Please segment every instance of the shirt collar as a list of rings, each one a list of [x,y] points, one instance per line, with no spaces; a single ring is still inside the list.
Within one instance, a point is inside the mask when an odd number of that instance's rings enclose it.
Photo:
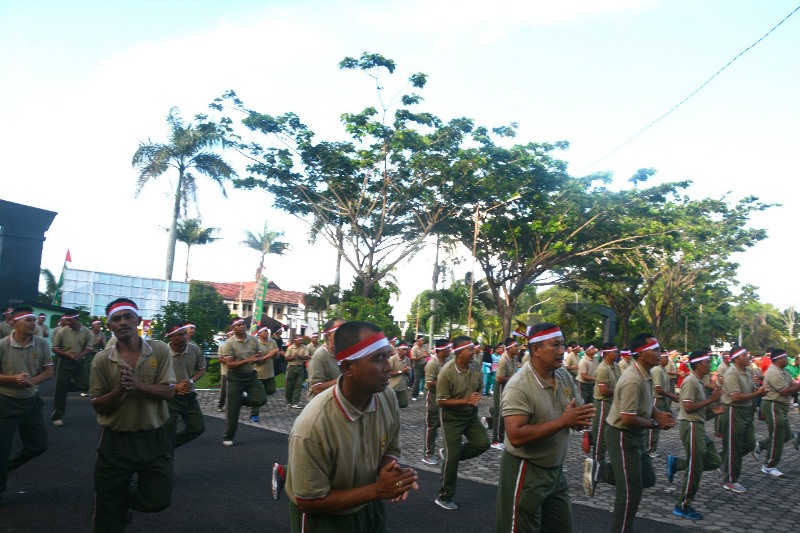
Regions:
[[[640,376],[645,381],[652,381],[652,376],[647,372],[643,371],[638,361],[634,360],[633,363],[637,370]]]
[[[31,337],[30,342],[24,346],[16,341],[13,331],[9,336],[11,346],[16,348],[20,348],[24,349],[35,345],[35,335]]]
[[[533,375],[536,381],[542,389],[548,388],[552,388],[555,386],[550,384],[545,380],[540,379],[539,375],[530,363],[527,366],[527,368]],[[555,375],[554,374],[554,379],[557,379]]]
[[[153,353],[153,350],[149,343],[143,338],[140,337],[142,343],[140,353],[139,361],[141,361],[143,356],[149,355]],[[124,362],[119,356],[117,348],[116,342],[108,356],[109,360],[124,364]],[[138,366],[138,360],[137,363]]]
[[[377,410],[377,401],[374,395],[366,410],[362,412],[357,409],[347,400],[342,392],[341,387],[343,376],[341,376],[334,387],[333,392],[333,398],[342,413],[348,421],[353,422],[357,421],[364,413],[373,412]]]

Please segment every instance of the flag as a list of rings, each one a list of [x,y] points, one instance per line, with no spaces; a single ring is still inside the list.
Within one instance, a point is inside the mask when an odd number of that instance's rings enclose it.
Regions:
[[[72,261],[71,256],[69,248],[66,253],[65,259],[61,274],[58,281],[57,288],[52,301],[52,305],[60,306],[62,299],[62,287],[64,275],[64,271],[67,267],[67,263]]]
[[[66,253],[65,262],[65,263],[70,262],[72,261],[71,256],[69,249],[68,249]]]

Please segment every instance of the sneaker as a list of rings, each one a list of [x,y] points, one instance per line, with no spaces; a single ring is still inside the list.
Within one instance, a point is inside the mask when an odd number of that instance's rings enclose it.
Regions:
[[[757,461],[761,462],[761,457],[762,450],[758,441],[756,441],[755,448],[751,453],[751,454],[756,460]]]
[[[723,467],[721,465],[717,470],[718,474],[723,477],[725,476],[725,472]]]
[[[765,465],[762,465],[761,469],[762,473],[764,473],[770,475],[774,477],[783,477],[784,475],[779,469],[775,468],[770,468]]]
[[[444,461],[445,460],[444,449],[445,448],[440,448],[438,454],[442,461]]]
[[[498,442],[494,442],[491,444],[491,448],[493,449],[502,451],[506,449],[505,448],[504,443]]]
[[[737,483],[725,483],[723,486],[724,489],[734,491],[732,492],[739,493],[746,493],[747,489],[742,485],[740,483],[736,482]]]
[[[584,431],[583,434],[582,445],[582,449],[585,454],[589,454],[591,450],[591,448],[590,435],[588,431]]]
[[[426,464],[433,465],[438,465],[439,461],[434,457],[432,456],[428,457],[426,456],[422,458],[422,462]]]
[[[489,428],[489,425],[486,417],[484,416],[483,415],[480,419],[482,425],[487,429]]]
[[[82,397],[88,397],[89,395],[89,394],[85,392],[81,392],[80,395]]]
[[[411,399],[412,401],[416,401],[419,399],[416,397],[412,397]]]
[[[677,463],[678,459],[676,456],[669,454],[666,459],[666,470],[668,482],[671,483],[673,482],[674,476],[677,470]],[[676,504],[676,509],[678,507]]]
[[[703,518],[703,515],[690,507],[684,508],[677,504],[676,504],[673,510],[674,515],[689,519],[695,520],[699,520]]]
[[[289,406],[294,409],[303,409],[303,406],[299,404],[292,404],[294,405]]]
[[[250,418],[250,422],[257,423],[260,421],[259,416],[257,415],[251,415]]]
[[[225,412],[225,407],[220,407],[216,410],[221,413],[224,412]]]
[[[444,509],[449,510],[457,510],[458,508],[457,504],[451,500],[447,500],[440,498],[436,498],[435,503]]]
[[[583,485],[584,491],[587,496],[593,497],[598,481],[597,471],[599,470],[599,463],[598,463],[590,458],[586,458],[584,462]]]
[[[228,439],[224,439],[226,440],[223,440],[223,446],[228,447],[233,446],[233,441]]]
[[[285,483],[285,479],[283,474],[283,470],[282,466],[278,463],[274,463],[272,470],[272,476],[271,480],[272,494],[274,500],[279,500],[282,493],[284,489]]]
[[[650,458],[655,459],[659,457],[661,455],[657,452],[653,451],[648,454]]]
[[[53,426],[56,427],[62,427],[64,424],[63,420],[59,419],[56,419],[52,421]]]

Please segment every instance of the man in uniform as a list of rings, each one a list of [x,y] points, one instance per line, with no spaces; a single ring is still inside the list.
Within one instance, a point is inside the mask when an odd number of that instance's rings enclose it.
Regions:
[[[177,322],[167,324],[166,335],[172,358],[172,363],[176,381],[175,394],[168,404],[169,417],[164,426],[173,443],[175,448],[183,445],[200,436],[205,431],[204,415],[197,399],[197,393],[195,389],[195,382],[204,376],[206,369],[205,360],[197,344],[188,344],[187,327]],[[184,427],[180,433],[176,433],[179,418],[183,421]]]
[[[620,367],[620,372],[624,373],[625,370],[630,366],[631,360],[631,352],[628,350],[620,350],[620,360],[618,363],[619,369]]]
[[[412,401],[417,401],[418,396],[421,389],[424,384],[425,376],[425,371],[426,361],[429,355],[424,342],[424,337],[419,335],[412,346],[410,355],[413,363],[413,375],[414,377],[412,389]]]
[[[278,347],[276,343],[270,336],[270,329],[265,326],[258,329],[256,333],[256,337],[261,345],[261,355],[256,361],[256,371],[257,377],[262,386],[267,397],[276,392],[274,364],[274,358],[278,352]],[[260,406],[251,406],[250,417],[250,422],[257,423],[260,421]]]
[[[79,314],[75,312],[69,312],[64,316],[65,327],[61,328],[53,338],[52,351],[59,356],[55,369],[56,378],[54,396],[54,408],[51,419],[54,426],[59,427],[63,426],[63,419],[66,409],[67,393],[73,391],[86,392],[89,388],[88,377],[88,370],[85,366],[85,358],[91,351],[90,343],[91,337],[89,330],[83,327],[79,321]]]
[[[724,351],[721,356],[721,361],[716,370],[716,377],[714,383],[715,387],[721,390],[724,382],[724,374],[730,366],[730,351]],[[721,416],[714,416],[714,422],[715,438],[722,438],[721,427]]]
[[[238,427],[239,416],[242,405],[260,407],[266,403],[266,394],[263,386],[258,380],[255,369],[255,365],[262,355],[260,343],[253,337],[248,335],[244,319],[239,318],[233,322],[232,327],[234,333],[219,349],[220,360],[228,366],[226,428],[223,438],[223,446],[232,446],[234,437]],[[245,403],[242,394],[246,392],[248,396]]]
[[[481,370],[473,360],[475,347],[471,338],[467,336],[459,336],[454,339],[452,344],[455,357],[444,365],[438,376],[436,388],[437,401],[440,412],[440,421],[444,437],[443,462],[441,472],[441,485],[435,503],[446,510],[455,510],[459,507],[452,499],[456,490],[458,467],[460,462],[480,455],[490,448],[490,444],[485,428],[478,417],[478,405],[481,399],[482,375]],[[468,443],[462,444],[462,437],[466,437]]]
[[[286,402],[291,408],[302,409],[300,402],[302,387],[304,379],[304,364],[309,358],[306,354],[306,348],[302,344],[302,337],[298,335],[293,338],[293,344],[286,351],[284,356],[287,362],[285,389],[285,396]]]
[[[598,350],[595,346],[591,345],[586,348],[585,355],[580,359],[578,367],[578,374],[577,381],[579,382],[583,403],[590,405],[593,403],[593,393],[595,380],[595,376],[598,363],[595,359]]]
[[[675,422],[670,413],[660,411],[654,406],[652,381],[650,370],[659,364],[660,354],[659,344],[655,337],[648,333],[640,333],[631,340],[632,363],[621,376],[614,391],[614,398],[605,429],[605,437],[611,464],[589,458],[585,461],[583,483],[586,494],[592,497],[599,480],[617,487],[613,513],[612,533],[627,533],[631,531],[643,490],[655,485],[655,474],[650,457],[646,451],[644,430],[674,428]]]
[[[390,388],[394,390],[397,397],[399,408],[405,408],[408,406],[407,384],[407,376],[411,370],[411,365],[410,360],[407,356],[409,349],[408,345],[404,343],[397,347],[396,353],[390,356],[389,361],[391,369]]]
[[[655,406],[659,411],[671,413],[670,402],[678,402],[680,397],[670,392],[669,378],[667,371],[669,360],[668,353],[663,351],[660,354],[659,364],[650,370],[654,389],[654,398]],[[651,458],[658,457],[657,449],[658,445],[660,431],[656,429],[650,429],[648,432],[648,452]]]
[[[504,423],[500,408],[501,399],[505,385],[517,371],[517,359],[519,352],[519,347],[517,342],[513,338],[509,337],[504,342],[505,349],[498,363],[495,379],[494,393],[492,415],[492,426],[493,434],[491,448],[503,451],[504,447],[505,432]]]
[[[425,365],[426,407],[426,425],[423,462],[430,465],[437,465],[438,461],[435,455],[435,446],[437,431],[440,426],[439,408],[436,398],[436,391],[439,373],[447,362],[451,352],[452,343],[445,339],[439,339],[435,341],[435,356]]]
[[[45,338],[49,338],[50,334],[49,329],[45,322],[47,316],[43,313],[39,313],[37,320],[36,331],[36,335]]]
[[[754,454],[760,463],[762,459],[761,455],[762,451],[767,452],[761,467],[762,472],[774,477],[780,477],[784,475],[777,467],[781,459],[784,443],[794,439],[794,446],[797,450],[800,443],[792,431],[788,421],[789,405],[791,396],[800,391],[800,383],[795,383],[785,369],[788,363],[787,354],[785,350],[778,348],[773,348],[770,355],[772,363],[764,375],[764,386],[766,393],[761,405],[761,409],[766,421],[768,431],[766,438],[756,442]]]
[[[38,388],[40,383],[53,377],[53,365],[48,344],[42,337],[35,336],[36,320],[31,307],[18,307],[12,311],[12,324],[14,328],[11,334],[0,340],[0,494],[5,490],[8,472],[19,467],[47,450],[47,436],[42,410],[43,403],[38,394]],[[18,430],[22,447],[12,453],[13,437]]]
[[[395,392],[387,389],[390,373],[388,362],[390,350],[389,342],[377,326],[364,322],[348,322],[339,327],[335,335],[335,353],[343,374],[334,386],[317,395],[295,421],[289,436],[289,457],[285,490],[291,501],[290,508],[291,531],[318,531],[377,532],[386,530],[383,500],[404,501],[409,490],[418,488],[416,471],[399,467],[400,445],[400,419]]]
[[[11,322],[13,318],[13,309],[8,307],[4,313],[4,317],[2,322],[0,322],[0,338],[4,338],[11,334],[15,330]]]
[[[578,352],[581,348],[574,342],[570,342],[566,349],[564,362],[565,368],[576,381],[577,381],[578,374],[579,360]]]
[[[129,510],[144,512],[159,512],[170,506],[173,482],[173,466],[172,443],[163,425],[168,417],[168,402],[174,397],[175,379],[169,347],[162,342],[145,340],[139,337],[137,328],[141,321],[138,308],[132,300],[121,298],[113,301],[106,306],[107,324],[118,340],[114,345],[98,354],[92,367],[90,395],[101,431],[95,462],[94,479],[94,532],[124,532]],[[134,474],[138,479],[132,483]]]
[[[721,417],[722,443],[722,455],[726,481],[723,487],[736,493],[743,493],[748,490],[738,482],[741,472],[742,457],[755,449],[755,438],[753,418],[753,399],[764,396],[765,390],[763,386],[756,388],[748,367],[750,363],[750,354],[743,348],[735,345],[731,350],[731,365],[725,373],[723,384],[722,402],[724,410]]]
[[[689,363],[691,370],[690,375],[684,379],[680,391],[680,407],[678,421],[680,436],[686,452],[686,460],[670,454],[667,458],[667,478],[671,484],[676,471],[686,471],[678,502],[672,511],[675,515],[694,520],[702,519],[703,515],[693,509],[690,505],[697,491],[703,471],[717,470],[721,464],[721,458],[716,450],[713,442],[705,433],[706,409],[717,401],[721,396],[723,390],[717,389],[707,398],[705,388],[702,382],[704,377],[710,373],[710,355],[707,349],[690,353]]]
[[[319,333],[314,332],[310,336],[310,341],[306,348],[306,354],[309,360],[317,350],[320,347],[319,342]]]
[[[95,320],[91,322],[90,333],[89,352],[85,358],[86,371],[89,371],[95,355],[104,349],[107,341],[105,334],[102,331],[102,320]]]
[[[621,371],[615,362],[618,354],[618,348],[612,343],[604,343],[601,348],[602,361],[598,366],[595,377],[595,389],[593,393],[595,413],[592,424],[593,445],[588,451],[584,445],[584,453],[590,453],[593,446],[594,452],[592,457],[597,461],[605,461],[606,446],[604,434],[607,416],[613,403],[614,390],[621,375]]]
[[[568,372],[562,368],[564,359],[564,337],[557,325],[549,323],[539,323],[529,329],[530,361],[508,381],[504,389],[502,401],[502,415],[505,420],[505,449],[501,459],[496,510],[496,531],[500,533],[520,531],[572,532],[572,514],[568,487],[563,468],[569,445],[569,428],[582,429],[590,424],[594,414],[592,405],[581,405],[582,399],[576,383]]]
[[[323,331],[324,342],[316,351],[312,356],[308,366],[309,375],[308,398],[310,400],[316,395],[330,387],[334,386],[341,373],[340,369],[336,362],[334,355],[334,335],[337,328],[346,322],[340,318],[332,318],[325,323]]]

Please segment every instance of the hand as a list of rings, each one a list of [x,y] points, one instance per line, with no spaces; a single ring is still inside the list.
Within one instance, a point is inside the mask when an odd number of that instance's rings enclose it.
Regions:
[[[477,406],[480,401],[483,395],[479,392],[475,392],[470,395],[469,400],[469,405],[473,406]]]
[[[721,398],[723,390],[716,387],[709,397],[711,399],[715,402],[719,400]]]
[[[574,397],[565,408],[560,418],[564,422],[564,426],[578,429],[590,426],[592,422],[595,412],[593,405],[589,404],[578,406]]]
[[[378,474],[377,486],[379,499],[391,499],[393,503],[405,500],[409,490],[418,490],[418,485],[416,482],[418,478],[417,474],[412,468],[401,468],[396,460],[392,460],[383,467]]]
[[[724,406],[722,405],[715,405],[715,406],[711,408],[711,412],[718,415],[722,414],[725,410]]]
[[[30,379],[32,377],[26,372],[22,372],[15,376],[17,386],[21,388],[29,388],[33,386],[33,384]]]
[[[657,412],[654,418],[658,422],[660,429],[665,430],[673,428],[677,422],[673,418],[671,412]]]
[[[763,385],[759,387],[755,390],[757,396],[761,396],[763,397],[766,393],[765,387]]]
[[[141,383],[137,377],[132,369],[128,367],[123,367],[121,371],[121,378],[120,382],[123,390],[126,391],[135,391],[139,389]]]

